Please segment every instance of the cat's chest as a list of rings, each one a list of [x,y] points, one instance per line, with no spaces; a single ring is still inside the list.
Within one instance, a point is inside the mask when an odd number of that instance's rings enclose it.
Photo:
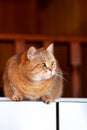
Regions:
[[[53,84],[54,80],[52,79],[50,80],[43,81],[37,82],[29,82],[25,83],[27,82],[21,84],[21,86],[19,85],[21,92],[25,95],[27,96],[25,97],[31,97],[34,98],[32,97],[38,98],[38,96],[40,96],[48,92],[48,90],[49,92],[51,88],[52,89]]]

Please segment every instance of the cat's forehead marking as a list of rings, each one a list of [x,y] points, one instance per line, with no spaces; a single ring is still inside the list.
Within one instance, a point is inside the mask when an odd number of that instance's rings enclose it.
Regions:
[[[50,62],[55,60],[54,56],[51,54],[47,52],[49,51],[47,51],[43,48],[38,50],[37,51],[37,56],[36,56],[38,61],[39,60],[42,62],[48,63],[49,65]]]
[[[44,50],[40,50],[38,54],[38,57],[39,55],[41,59],[45,59],[47,56],[46,51]]]
[[[45,59],[50,58],[51,58],[51,55],[45,50],[41,50],[43,51],[39,51],[41,52],[39,53],[41,57]]]

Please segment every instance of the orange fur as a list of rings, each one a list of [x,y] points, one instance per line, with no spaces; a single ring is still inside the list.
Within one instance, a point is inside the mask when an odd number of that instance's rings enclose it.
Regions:
[[[26,62],[27,58],[27,51],[24,51],[21,57],[21,62],[24,63]]]
[[[47,49],[37,49],[33,47],[29,48],[28,51],[26,51],[19,55],[16,55],[9,59],[6,66],[3,78],[4,86],[4,90],[5,96],[6,96],[13,100],[22,100],[27,99],[32,100],[41,99],[43,102],[48,103],[52,102],[55,99],[61,96],[62,92],[63,84],[62,76],[62,72],[58,64],[58,66],[57,67],[57,62],[54,56],[52,51],[53,47],[52,43]],[[58,70],[58,75],[57,73]]]

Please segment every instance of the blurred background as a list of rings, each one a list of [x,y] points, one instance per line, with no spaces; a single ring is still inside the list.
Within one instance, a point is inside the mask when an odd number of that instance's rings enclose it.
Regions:
[[[63,97],[87,97],[87,0],[0,0],[0,96],[3,96],[3,85],[2,78],[5,66],[7,61],[13,54],[17,54],[23,51],[30,46],[33,45],[36,47],[42,47],[42,46],[46,47],[52,42],[54,42],[54,52],[57,59],[63,71],[64,75],[64,86]]]

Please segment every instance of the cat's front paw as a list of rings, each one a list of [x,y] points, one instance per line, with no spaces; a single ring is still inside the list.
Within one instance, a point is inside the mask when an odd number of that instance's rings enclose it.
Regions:
[[[48,104],[52,102],[53,101],[51,97],[49,96],[43,96],[42,98],[41,96],[41,100],[45,103]]]
[[[17,101],[22,101],[23,100],[23,96],[16,94],[18,95],[14,94],[12,97],[12,100]]]

